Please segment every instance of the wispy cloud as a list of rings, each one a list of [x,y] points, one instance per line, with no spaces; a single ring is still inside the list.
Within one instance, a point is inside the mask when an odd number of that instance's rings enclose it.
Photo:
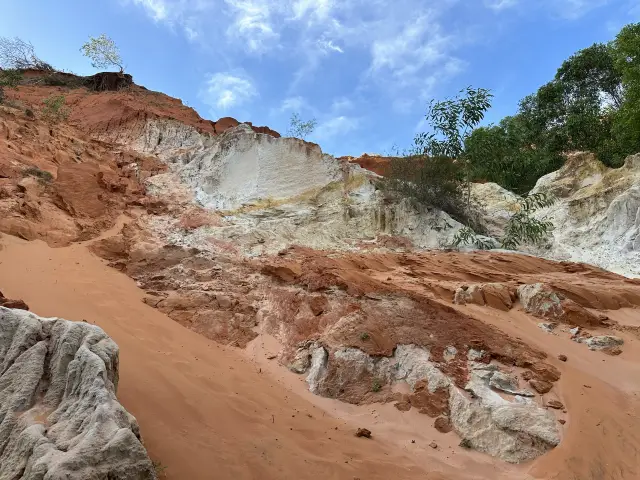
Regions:
[[[167,19],[169,12],[169,8],[167,3],[163,0],[133,0],[133,3],[142,7],[146,10],[153,19],[158,21]]]
[[[359,127],[360,120],[358,118],[341,115],[342,116],[331,117],[321,122],[317,127],[313,136],[318,139],[325,140],[338,136],[346,135],[346,134],[355,130]]]
[[[233,21],[227,30],[227,35],[231,38],[241,41],[249,52],[262,52],[266,51],[274,44],[278,42],[280,35],[272,24],[272,12],[274,8],[272,3],[268,1],[254,0],[224,0],[229,9]]]
[[[523,10],[528,9],[541,9],[549,13],[553,16],[557,16],[569,20],[575,20],[598,8],[611,4],[613,0],[542,0],[537,2],[520,0],[485,0],[485,6],[498,12],[505,11],[514,7],[518,7]]]
[[[259,94],[252,80],[245,74],[241,72],[219,72],[217,73],[208,75],[199,93],[201,101],[211,107],[212,112],[215,116],[234,107],[238,107],[243,105]]]
[[[485,0],[485,5],[492,10],[499,11],[510,8],[516,5],[520,0]]]

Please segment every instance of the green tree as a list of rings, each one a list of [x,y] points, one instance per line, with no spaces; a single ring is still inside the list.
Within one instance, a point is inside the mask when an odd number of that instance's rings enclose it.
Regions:
[[[122,74],[124,70],[122,59],[117,46],[113,40],[104,33],[97,37],[89,37],[89,39],[81,48],[83,55],[89,58],[93,67],[97,69],[103,69],[117,66]]]
[[[302,120],[298,113],[292,113],[290,120],[290,125],[287,134],[291,137],[299,138],[305,140],[307,136],[313,133],[317,125],[317,122],[315,118],[305,121]]]
[[[612,126],[613,142],[623,155],[640,152],[640,23],[626,25],[620,32],[613,43],[616,67],[621,73],[625,97],[620,109],[613,114]]]
[[[413,145],[405,155],[391,162],[390,172],[385,181],[385,186],[387,190],[408,199],[418,206],[435,207],[445,211],[460,221],[471,222],[470,201],[470,183],[471,175],[468,159],[465,153],[465,143],[472,131],[483,119],[486,111],[490,108],[492,95],[489,90],[467,87],[456,96],[442,101],[431,101],[425,117],[432,130],[418,134],[414,139]]]

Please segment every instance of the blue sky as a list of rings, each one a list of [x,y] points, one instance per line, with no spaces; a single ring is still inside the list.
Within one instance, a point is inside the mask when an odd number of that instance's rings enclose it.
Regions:
[[[286,132],[292,111],[304,118],[316,118],[319,126],[309,139],[320,143],[324,150],[335,155],[358,155],[364,152],[387,153],[395,146],[406,148],[417,131],[424,128],[422,121],[428,99],[448,97],[467,85],[489,88],[495,93],[494,105],[486,121],[495,121],[514,112],[520,99],[551,79],[560,63],[578,49],[612,38],[623,24],[640,21],[640,0],[103,0],[99,2],[74,0],[0,0],[0,36],[18,36],[33,43],[40,56],[58,68],[85,75],[95,72],[78,50],[89,35],[107,34],[118,43],[128,71],[137,83],[179,98],[210,120],[227,115]]]

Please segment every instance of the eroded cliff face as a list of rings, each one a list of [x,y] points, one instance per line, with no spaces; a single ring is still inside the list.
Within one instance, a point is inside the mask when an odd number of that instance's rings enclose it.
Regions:
[[[593,266],[502,252],[445,252],[436,248],[448,245],[461,225],[437,209],[419,212],[404,203],[389,201],[378,188],[378,175],[361,166],[384,166],[377,156],[360,162],[332,158],[315,145],[226,121],[209,124],[187,108],[149,93],[114,92],[110,98],[78,94],[76,108],[86,109],[89,119],[82,123],[74,112],[71,124],[59,125],[52,135],[60,141],[57,152],[73,149],[81,139],[98,150],[94,157],[44,162],[53,177],[45,185],[24,176],[24,167],[35,162],[23,151],[3,180],[13,222],[22,222],[36,232],[24,238],[43,238],[56,245],[98,237],[88,248],[134,279],[147,294],[144,301],[186,327],[216,342],[247,349],[268,337],[279,346],[268,356],[305,379],[313,393],[355,404],[392,402],[399,411],[415,410],[433,418],[434,429],[459,435],[461,445],[516,464],[541,457],[569,437],[571,408],[563,385],[562,362],[544,341],[531,342],[520,337],[522,330],[552,337],[554,348],[578,348],[594,362],[607,358],[625,373],[637,339],[637,324],[608,318],[640,304],[640,284]],[[609,268],[626,262],[624,273],[634,273],[631,261],[637,253],[637,159],[617,171],[605,169],[585,157],[574,156],[564,169],[540,180],[537,189],[549,188],[560,200],[546,212],[557,224],[549,249],[533,253],[549,257],[583,260]],[[473,195],[484,204],[487,231],[498,236],[518,198],[495,184],[474,185]],[[32,139],[45,125],[8,109],[6,123],[25,130],[4,143],[8,152]],[[51,215],[29,213],[33,203],[36,209],[58,209],[69,226],[61,243],[52,242]],[[600,256],[587,257],[595,247],[612,253],[609,264]],[[109,114],[93,112],[92,107],[107,109],[111,100],[119,106]],[[15,226],[0,224],[4,232],[16,234]],[[562,473],[589,472],[574,465]],[[605,412],[606,422],[615,423],[614,415]],[[612,258],[615,252],[626,254],[623,260]]]

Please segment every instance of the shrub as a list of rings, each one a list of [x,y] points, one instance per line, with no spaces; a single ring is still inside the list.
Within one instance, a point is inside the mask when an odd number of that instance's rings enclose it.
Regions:
[[[382,382],[378,379],[377,378],[373,380],[371,389],[372,391],[377,393],[378,392],[382,389]]]
[[[23,75],[21,71],[16,69],[5,69],[0,71],[0,86],[15,88],[19,85],[23,78]]]
[[[65,106],[66,100],[64,95],[57,96],[51,96],[43,101],[44,105],[45,105],[42,110],[42,115],[44,119],[52,123],[56,123],[67,119],[70,113],[69,108]]]
[[[369,340],[370,336],[369,333],[365,332],[363,332],[360,334],[360,338],[362,341],[366,341]]]
[[[12,88],[16,88],[19,84],[23,77],[22,73],[18,70],[14,69],[5,69],[0,71],[0,103],[3,103],[5,99],[4,87]]]
[[[470,165],[465,150],[465,144],[471,132],[482,120],[491,103],[492,94],[486,89],[467,87],[455,97],[441,101],[432,101],[427,109],[426,119],[431,128],[431,132],[420,133],[414,138],[414,142],[407,155],[391,163],[390,172],[383,182],[386,189],[399,195],[420,206],[439,208],[463,223],[472,223],[473,215],[471,208],[470,183],[471,177]]]
[[[314,118],[303,122],[298,113],[293,113],[290,119],[290,125],[287,134],[288,136],[303,139],[303,140],[314,131],[317,124],[317,122]]]
[[[53,181],[53,176],[50,172],[40,169],[36,167],[29,167],[22,172],[26,175],[31,176],[38,178],[41,181],[47,183]]]
[[[507,222],[503,236],[499,241],[500,248],[515,250],[523,244],[541,245],[553,229],[553,224],[548,221],[536,219],[533,215],[537,210],[551,206],[555,201],[555,197],[543,192],[539,192],[519,199],[515,207],[515,212]],[[496,248],[495,242],[481,238],[470,227],[463,227],[456,234],[452,242],[451,246],[455,248],[462,246],[469,246],[484,250]]]

